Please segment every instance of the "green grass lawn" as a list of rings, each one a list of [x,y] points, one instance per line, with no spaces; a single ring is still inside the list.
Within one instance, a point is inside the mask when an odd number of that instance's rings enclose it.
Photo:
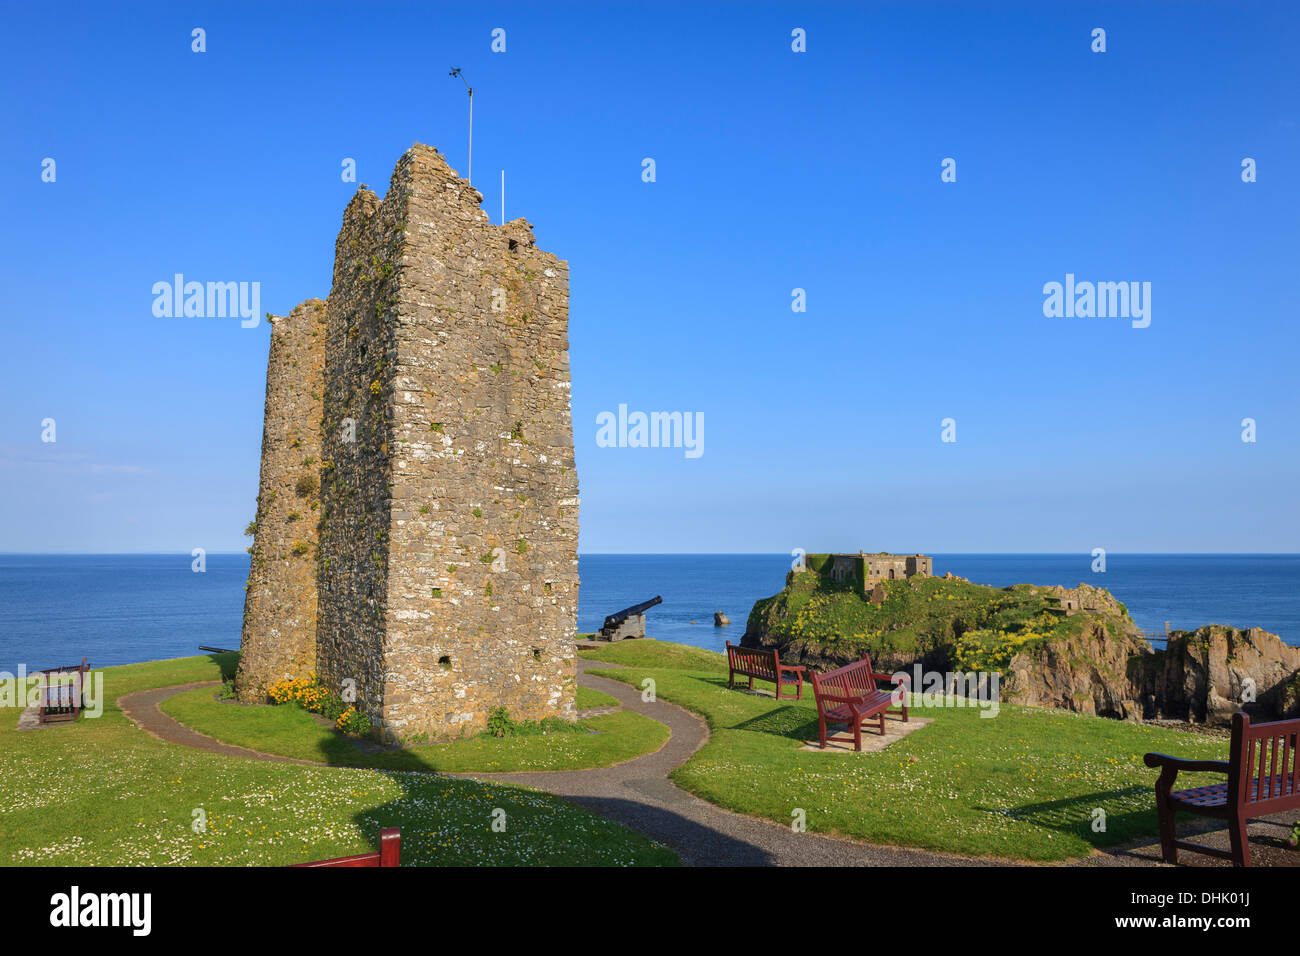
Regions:
[[[0,858],[12,865],[278,865],[374,850],[382,826],[402,826],[402,861],[408,865],[647,865],[676,863],[675,855],[632,831],[552,797],[527,789],[444,778],[433,774],[286,764],[225,757],[160,742],[137,729],[112,703],[117,697],[136,690],[218,678],[233,665],[233,656],[220,654],[104,669],[105,708],[102,716],[47,729],[17,733],[18,708],[0,708]],[[492,832],[492,814],[498,808],[506,812],[505,832]],[[206,829],[195,833],[199,812],[206,816]]]
[[[659,641],[647,638],[626,640],[593,650],[580,649],[577,654],[586,661],[612,663],[628,667],[659,668],[711,671],[720,668],[726,675],[726,659],[725,655],[695,647],[676,643]],[[608,677],[615,676],[607,669],[601,671],[600,676]]]
[[[1003,705],[996,718],[981,718],[977,708],[912,708],[912,713],[935,721],[880,753],[844,754],[799,751],[804,742],[817,739],[816,709],[809,686],[802,701],[778,701],[726,689],[726,656],[682,646],[638,639],[579,654],[586,659],[627,665],[626,669],[603,669],[595,672],[639,687],[646,676],[655,679],[657,695],[705,717],[712,739],[673,775],[679,785],[702,798],[737,811],[789,824],[796,810],[805,810],[808,829],[882,844],[1037,861],[1055,861],[1087,855],[1094,849],[1157,833],[1153,789],[1156,773],[1142,764],[1142,754],[1154,750],[1192,758],[1227,758],[1228,740],[1053,710]],[[1222,775],[1184,775],[1178,785],[1223,781]],[[1105,832],[1093,832],[1094,809],[1105,812]]]
[[[419,745],[373,753],[364,752],[351,740],[296,705],[248,706],[217,700],[214,687],[184,692],[161,703],[162,711],[192,729],[222,741],[266,753],[341,766],[410,771],[491,772],[567,770],[609,766],[661,748],[670,735],[665,725],[629,710],[590,718],[558,730],[525,733],[498,738],[484,734],[450,743]],[[579,688],[585,706],[604,706],[618,702],[608,695]]]
[[[620,706],[618,700],[611,695],[589,688],[577,686],[575,697],[576,707],[580,710],[591,708],[611,706]]]

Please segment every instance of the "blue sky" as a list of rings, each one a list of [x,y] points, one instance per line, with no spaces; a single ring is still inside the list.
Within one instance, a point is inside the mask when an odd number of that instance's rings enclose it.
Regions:
[[[180,272],[195,280],[260,281],[262,310],[280,313],[329,290],[334,240],[353,184],[340,181],[341,160],[355,158],[359,180],[383,193],[397,157],[415,140],[435,144],[465,173],[466,95],[446,70],[460,65],[475,88],[474,179],[495,222],[506,170],[506,216],[530,219],[541,246],[570,261],[574,418],[585,552],[785,552],[793,550],[1297,552],[1296,251],[1300,17],[1292,4],[791,4],[350,4],[24,5],[11,9],[0,44],[0,195],[5,227],[0,233],[0,551],[238,551],[256,496],[268,330],[229,319],[155,318],[151,285]],[[678,449],[597,448],[595,415],[619,407],[704,413],[705,454],[693,460]],[[1151,282],[1151,327],[1136,330],[1123,318],[1044,318],[1042,286],[1069,273],[1081,280]],[[1242,158],[1257,160],[1258,182],[1241,182]],[[957,182],[939,181],[944,157],[957,160]],[[206,29],[207,52],[191,52],[192,28]],[[792,29],[806,29],[807,53],[791,52]],[[1106,53],[1090,51],[1093,28],[1106,29]],[[791,312],[793,288],[806,289],[807,312]],[[57,442],[41,442],[42,419],[56,420]],[[940,441],[942,419],[955,419],[957,442]],[[1245,417],[1257,420],[1257,442],[1240,440]],[[41,182],[43,158],[56,159],[56,182]],[[656,160],[656,182],[642,182],[642,158]],[[506,53],[489,49],[496,27],[506,29]]]

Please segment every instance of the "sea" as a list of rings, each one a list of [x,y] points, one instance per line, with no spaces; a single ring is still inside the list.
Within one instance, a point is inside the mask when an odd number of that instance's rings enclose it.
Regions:
[[[237,649],[249,562],[247,554],[207,554],[205,571],[195,572],[187,554],[73,555],[0,554],[0,671],[15,673],[20,664],[29,670],[78,662],[85,655],[95,667],[198,654],[200,645]],[[1280,635],[1290,645],[1300,644],[1300,555],[1205,555],[1107,554],[1105,572],[1094,572],[1089,554],[934,554],[934,570],[994,586],[1027,583],[1073,587],[1083,582],[1111,590],[1147,634],[1163,635],[1167,621],[1176,630],[1211,623],[1261,627]],[[715,650],[739,640],[754,602],[780,591],[792,560],[789,555],[656,554],[652,555],[581,554],[578,631],[597,631],[606,615],[658,596],[663,602],[646,612],[648,636]],[[722,611],[733,623],[714,627],[713,612]]]

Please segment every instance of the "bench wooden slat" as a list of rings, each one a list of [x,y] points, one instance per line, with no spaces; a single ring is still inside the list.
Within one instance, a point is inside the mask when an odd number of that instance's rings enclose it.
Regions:
[[[1277,759],[1278,745],[1279,741],[1277,737],[1271,739],[1268,781],[1270,791],[1274,789],[1274,782],[1276,778]]]
[[[1250,778],[1250,787],[1246,795],[1246,802],[1255,803],[1292,796],[1298,791],[1291,775],[1279,774],[1268,779]],[[1201,807],[1225,806],[1229,800],[1229,786],[1226,782],[1170,792],[1170,801]]]

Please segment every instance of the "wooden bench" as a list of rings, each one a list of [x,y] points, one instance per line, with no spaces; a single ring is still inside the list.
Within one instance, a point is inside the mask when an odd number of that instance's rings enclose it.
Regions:
[[[794,684],[795,692],[793,699],[801,699],[805,670],[804,666],[780,664],[778,651],[736,646],[727,641],[726,646],[730,671],[728,687],[734,690],[736,674],[748,678],[748,688],[752,691],[755,679],[773,682],[776,687],[776,696],[778,700],[782,699],[782,688]],[[787,693],[785,699],[791,699]]]
[[[380,848],[378,852],[363,854],[353,856],[291,865],[295,867],[395,867],[400,865],[400,827],[390,827],[382,829],[380,839]]]
[[[84,688],[89,669],[88,660],[84,656],[80,664],[46,669],[41,671],[38,684],[38,715],[40,723],[77,720],[82,709]]]
[[[1176,864],[1179,849],[1227,858],[1238,866],[1250,866],[1247,824],[1249,818],[1300,808],[1300,762],[1296,738],[1300,733],[1300,718],[1252,725],[1249,716],[1238,712],[1233,716],[1228,760],[1188,760],[1151,752],[1144,755],[1146,766],[1162,768],[1155,789],[1162,853],[1166,863]],[[1175,814],[1179,811],[1228,820],[1230,851],[1176,839]],[[1176,791],[1172,789],[1179,771],[1226,773],[1227,782]]]
[[[865,655],[860,661],[820,674],[812,673],[812,682],[818,710],[820,745],[823,750],[827,745],[827,723],[843,723],[851,726],[854,734],[855,751],[861,751],[861,727],[864,720],[877,717],[880,736],[885,734],[884,718],[893,703],[899,705],[891,711],[900,714],[904,722],[908,721],[906,675],[899,675],[897,690],[882,690],[877,687],[876,680],[894,681],[893,675],[874,673],[869,656]]]

